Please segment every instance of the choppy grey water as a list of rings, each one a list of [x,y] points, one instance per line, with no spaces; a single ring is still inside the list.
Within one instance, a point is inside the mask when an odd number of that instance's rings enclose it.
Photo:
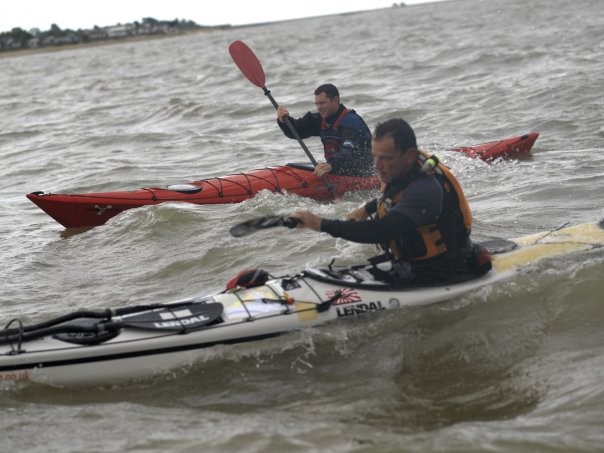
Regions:
[[[453,145],[474,144],[536,130],[541,133],[530,158],[491,165],[443,151],[442,158],[459,176],[475,214],[475,238],[515,236],[603,218],[604,154],[604,18],[601,0],[464,0],[273,24],[150,41],[0,58],[0,157],[0,247],[3,282],[0,297],[0,319],[39,320],[80,307],[92,308],[177,299],[222,287],[238,269],[260,266],[277,275],[327,261],[358,262],[375,250],[310,232],[278,230],[259,233],[250,241],[228,237],[229,225],[265,213],[287,213],[301,206],[337,219],[365,198],[354,194],[335,204],[266,193],[239,205],[207,206],[168,204],[129,211],[94,229],[71,235],[23,196],[36,189],[63,192],[115,190],[162,185],[305,159],[297,143],[284,138],[274,123],[274,110],[260,90],[246,81],[228,56],[228,44],[237,38],[248,42],[262,61],[273,96],[297,115],[313,108],[312,92],[319,83],[332,82],[340,87],[343,101],[363,115],[370,127],[390,117],[403,116],[415,127],[421,146],[434,152]],[[77,390],[28,385],[0,389],[1,450],[78,452],[255,451],[596,451],[604,446],[604,260],[601,253],[569,257],[535,266],[525,276],[442,304],[346,321],[264,342],[214,348],[196,365],[152,380],[114,387]],[[320,157],[318,141],[306,143]]]

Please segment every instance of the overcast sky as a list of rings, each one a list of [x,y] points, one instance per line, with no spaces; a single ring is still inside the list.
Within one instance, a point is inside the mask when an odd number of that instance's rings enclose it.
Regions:
[[[227,24],[236,25],[289,19],[388,7],[397,2],[390,0],[314,0],[301,1],[279,0],[117,0],[3,0],[0,15],[0,32],[20,27],[26,30],[37,28],[43,31],[50,29],[52,24],[56,24],[62,29],[92,29],[95,25],[102,26],[139,21],[144,17],[152,17],[159,20],[185,19],[194,21],[200,25],[216,25]],[[406,0],[405,3],[410,5],[434,0]]]

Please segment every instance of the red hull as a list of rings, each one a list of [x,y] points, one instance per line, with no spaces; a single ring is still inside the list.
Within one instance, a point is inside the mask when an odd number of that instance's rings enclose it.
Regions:
[[[517,137],[489,142],[482,144],[469,147],[461,147],[449,149],[451,151],[461,152],[469,157],[481,159],[488,162],[498,159],[512,159],[529,153],[539,134],[538,132],[531,132]]]
[[[181,185],[170,186],[166,188],[145,188],[129,191],[79,194],[48,194],[37,192],[31,193],[26,196],[41,209],[66,228],[98,226],[106,223],[109,219],[126,210],[139,207],[167,202],[186,202],[196,204],[217,204],[238,203],[253,197],[262,190],[268,190],[272,192],[294,194],[319,200],[324,200],[333,198],[322,179],[312,174],[311,166],[287,166],[269,167],[226,176],[196,181]],[[379,177],[364,178],[358,177],[347,177],[328,175],[328,179],[334,188],[336,196],[341,196],[347,192],[379,188]]]
[[[238,203],[250,198],[263,190],[279,193],[288,193],[319,200],[332,199],[331,195],[321,178],[313,176],[311,164],[293,164],[284,166],[269,167],[221,177],[211,178],[165,188],[145,188],[127,191],[79,194],[57,194],[34,192],[25,196],[65,228],[90,227],[104,224],[111,218],[128,209],[168,202],[186,202],[196,204],[215,204]],[[452,149],[466,154],[471,157],[477,157],[488,160],[506,156],[513,157],[529,152],[539,133],[534,132],[524,136],[490,142],[481,145]],[[328,175],[326,176],[334,188],[336,196],[341,196],[348,192],[376,189],[380,186],[379,177],[364,178]]]

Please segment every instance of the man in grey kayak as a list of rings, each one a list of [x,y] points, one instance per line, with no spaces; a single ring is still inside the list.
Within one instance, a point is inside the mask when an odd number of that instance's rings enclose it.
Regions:
[[[392,119],[378,125],[375,130],[372,145],[372,152],[376,170],[383,184],[382,195],[349,213],[346,221],[324,219],[308,211],[296,211],[291,216],[299,221],[298,227],[311,229],[356,242],[380,244],[386,253],[385,258],[392,261],[392,269],[387,273],[375,276],[396,285],[413,285],[432,284],[469,279],[485,273],[491,268],[491,260],[485,248],[471,244],[470,237],[472,216],[461,186],[449,169],[432,156],[417,149],[415,133],[403,119]]]
[[[314,93],[317,112],[307,112],[303,117],[296,119],[291,117],[287,108],[280,105],[277,110],[277,120],[279,126],[287,137],[295,138],[285,123],[285,118],[288,117],[301,139],[319,135],[323,144],[326,162],[318,163],[314,172],[319,176],[329,173],[350,176],[370,176],[374,174],[373,163],[371,153],[371,132],[362,118],[353,110],[348,109],[341,103],[338,89],[333,84],[325,84],[318,87]]]

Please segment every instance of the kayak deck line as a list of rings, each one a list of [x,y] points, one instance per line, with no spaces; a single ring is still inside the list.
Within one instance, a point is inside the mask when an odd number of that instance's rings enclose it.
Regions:
[[[261,186],[266,190],[282,194],[283,190],[279,181],[279,172],[287,173],[288,175],[297,180],[301,187],[308,187],[308,182],[298,174],[292,171],[288,171],[288,167],[292,164],[286,164],[286,166],[280,168],[270,167],[266,167],[265,170],[269,171],[275,182],[266,177],[252,173],[244,173],[242,172],[220,177],[202,180],[207,183],[216,190],[217,194],[222,197],[224,196],[224,182],[228,182],[233,183],[245,190],[248,195],[253,195],[254,193],[253,178],[262,183],[266,184]],[[231,177],[239,177],[245,180],[247,184],[240,183],[235,179],[231,179]],[[297,167],[305,171],[312,171],[312,168],[305,168]],[[217,180],[219,184],[212,183]]]

